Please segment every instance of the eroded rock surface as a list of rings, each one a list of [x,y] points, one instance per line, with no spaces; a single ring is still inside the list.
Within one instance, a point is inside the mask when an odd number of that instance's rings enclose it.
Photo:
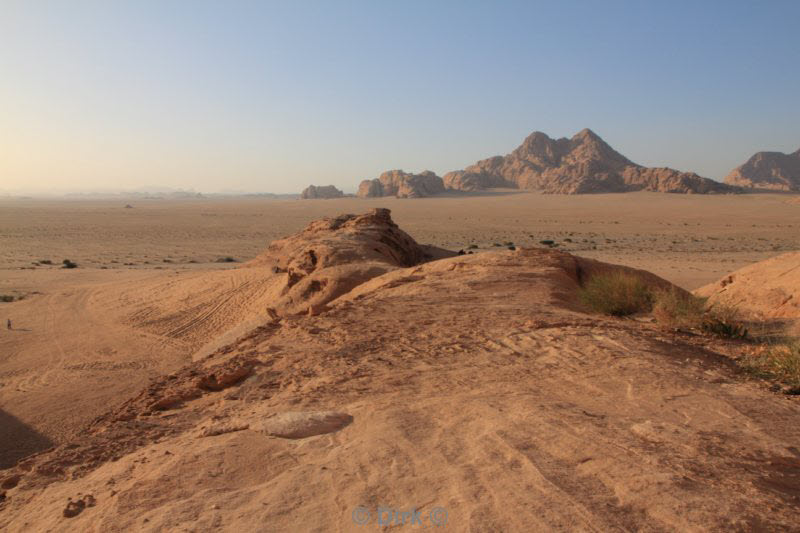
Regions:
[[[344,196],[343,192],[333,185],[321,186],[310,185],[302,191],[301,196],[302,199],[323,199],[340,198]]]
[[[401,170],[393,170],[382,173],[380,178],[362,181],[359,187],[357,197],[375,197],[394,196],[400,198],[414,198],[430,196],[445,192],[444,182],[441,177],[430,171],[425,171],[419,174],[408,173]]]
[[[697,175],[668,168],[647,168],[634,163],[613,149],[591,130],[585,129],[569,139],[565,138],[553,139],[541,132],[534,132],[513,152],[505,156],[496,156],[478,162],[462,170],[448,173],[443,177],[445,188],[467,191],[506,187],[537,190],[549,193],[562,193],[566,194],[647,191],[679,193],[702,193],[733,192],[735,188]]]
[[[786,191],[800,191],[800,149],[790,154],[778,152],[759,152],[755,154],[746,162],[732,171],[725,179],[726,183],[742,187]]]

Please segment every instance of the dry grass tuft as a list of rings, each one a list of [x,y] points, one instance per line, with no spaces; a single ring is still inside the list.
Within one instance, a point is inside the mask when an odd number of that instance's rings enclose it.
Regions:
[[[740,317],[739,311],[736,307],[727,305],[716,304],[707,309],[700,326],[703,331],[725,338],[738,339],[746,339],[748,336],[748,331]]]
[[[740,360],[740,364],[745,371],[758,377],[782,382],[792,387],[792,392],[800,394],[800,340],[795,339],[773,345],[765,346],[754,355],[746,356]]]
[[[667,289],[659,289],[654,292],[653,315],[658,322],[674,328],[699,328],[703,322],[705,314],[705,299],[694,296],[675,287]]]
[[[649,286],[639,277],[631,273],[623,271],[613,271],[596,275],[590,278],[579,291],[579,296],[582,302],[593,312],[615,316],[625,316],[650,311],[653,303],[653,293]]]

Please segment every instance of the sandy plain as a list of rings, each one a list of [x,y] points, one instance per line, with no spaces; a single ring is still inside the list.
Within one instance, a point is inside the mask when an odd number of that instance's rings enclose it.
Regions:
[[[365,291],[368,304],[354,311],[301,319],[277,335],[257,335],[252,343],[262,353],[275,355],[275,369],[284,375],[270,407],[343,408],[372,424],[354,441],[398,473],[400,484],[390,490],[369,472],[364,458],[343,452],[336,434],[297,449],[262,443],[247,432],[223,437],[235,445],[286,459],[295,453],[312,458],[299,471],[315,466],[363,474],[360,491],[339,486],[354,502],[331,501],[324,486],[300,488],[286,478],[258,497],[274,497],[289,488],[303,494],[304,512],[313,514],[316,504],[348,524],[350,507],[372,487],[402,495],[404,487],[424,500],[447,493],[451,512],[470,519],[459,523],[504,529],[502,499],[534,485],[544,507],[513,519],[513,530],[525,530],[525,522],[555,529],[642,528],[658,516],[665,528],[709,523],[711,486],[698,489],[672,475],[657,452],[637,442],[681,446],[688,465],[700,469],[711,446],[749,446],[777,460],[797,435],[782,425],[796,417],[796,408],[762,397],[756,386],[736,383],[726,366],[700,361],[684,340],[677,351],[687,363],[669,363],[660,378],[658,349],[641,359],[621,359],[634,343],[660,334],[598,320],[585,323],[560,310],[525,311],[525,301],[495,272],[486,273],[476,266],[487,283],[480,293],[437,305],[436,266],[431,266],[418,291],[391,296]],[[143,388],[193,363],[265,322],[265,311],[277,293],[276,277],[264,268],[242,268],[218,259],[251,260],[276,239],[296,232],[317,218],[387,207],[396,223],[419,242],[453,250],[506,251],[508,246],[537,247],[545,239],[576,255],[647,270],[687,289],[695,289],[743,266],[800,247],[800,206],[791,195],[694,196],[645,193],[564,197],[497,190],[487,194],[408,200],[387,199],[287,200],[244,199],[138,200],[125,209],[125,201],[3,200],[0,205],[0,293],[23,298],[0,306],[0,319],[11,318],[15,329],[0,334],[0,406],[4,430],[0,443],[0,469],[30,454],[78,437],[90,421],[121,406]],[[581,453],[558,451],[564,444],[593,438],[558,421],[566,418],[608,420],[634,434],[613,443],[614,426],[603,429],[592,453],[604,466],[594,466]],[[403,446],[430,441],[449,453],[445,472],[411,483],[414,467],[397,465],[395,456],[405,454],[411,465],[423,460]],[[582,504],[599,487],[579,486],[562,471],[573,463],[596,477],[613,470],[599,500]],[[540,392],[530,395],[511,385],[515,376],[560,368],[570,376],[565,390],[563,373],[542,377]],[[334,390],[329,387],[342,373],[377,377],[373,408],[358,394],[370,386],[353,382]],[[119,507],[104,508],[102,529],[139,527],[130,501],[124,521]],[[199,518],[180,515],[178,524],[168,522],[177,509],[166,504],[150,518],[153,529],[191,524]],[[675,498],[697,498],[696,507],[675,511],[686,504],[661,500],[664,491],[640,491],[650,483],[666,483]],[[204,442],[201,448],[238,473],[242,459]],[[444,399],[436,384],[423,379],[426,371],[436,367],[440,381],[466,385]],[[224,416],[229,407],[200,397],[197,410],[214,419]],[[620,441],[661,466],[647,470],[620,451]],[[500,362],[532,350],[547,354],[532,366],[519,359],[509,366]],[[55,486],[39,497],[53,505],[72,488]],[[263,510],[255,499],[246,501],[244,526]],[[181,488],[195,483],[190,465],[178,465]],[[458,320],[461,340],[451,338],[454,308],[468,309]],[[538,410],[547,422],[531,435],[521,427],[543,422],[526,414]],[[622,501],[628,510],[621,515],[604,515],[603,507]],[[427,328],[395,322],[412,310]],[[130,476],[129,498],[136,498],[143,479]],[[26,530],[26,522],[19,515],[4,523],[12,529]],[[747,517],[713,524],[748,528]],[[219,512],[195,512],[212,527]],[[710,409],[733,423],[717,423],[704,414]],[[659,407],[678,399],[678,407],[653,417]],[[153,466],[144,478],[164,476],[164,468]],[[75,270],[58,267],[65,257],[79,264]],[[463,353],[478,355],[465,366],[457,362]],[[409,413],[438,417],[425,425]],[[198,445],[184,435],[171,445]],[[470,434],[482,437],[457,453]],[[120,479],[121,463],[105,474]],[[470,284],[469,278],[453,280],[451,288]],[[742,489],[734,483],[725,486],[727,496]],[[498,305],[488,313],[478,311],[490,301]],[[724,504],[732,509],[741,504],[732,496]],[[416,342],[396,344],[396,339],[420,337]],[[148,453],[163,453],[155,439]],[[382,345],[389,355],[374,352],[371,345]],[[523,402],[501,415],[514,398]],[[47,528],[68,527],[54,518]],[[225,364],[225,353],[215,355],[214,363]],[[167,493],[152,489],[161,504]],[[273,506],[271,519],[286,513]],[[409,391],[420,398],[406,405]],[[485,323],[472,333],[468,323]],[[318,362],[311,353],[329,354]],[[213,506],[232,504],[221,497]],[[347,347],[349,360],[337,359]],[[544,315],[552,324],[537,325]]]
[[[261,252],[271,241],[302,229],[310,220],[377,207],[389,207],[395,221],[419,242],[457,250],[474,244],[485,250],[509,241],[526,247],[553,238],[561,249],[597,259],[644,268],[690,290],[714,280],[729,271],[779,253],[800,248],[800,215],[797,209],[798,195],[768,194],[728,195],[695,195],[639,193],[565,196],[498,190],[492,193],[406,200],[390,198],[371,199],[295,200],[242,199],[212,200],[132,200],[133,209],[125,209],[126,200],[85,201],[0,200],[0,268],[14,270],[41,259],[72,259],[85,268],[132,269],[206,268],[218,258],[229,256],[246,261]],[[16,289],[6,282],[4,288]]]

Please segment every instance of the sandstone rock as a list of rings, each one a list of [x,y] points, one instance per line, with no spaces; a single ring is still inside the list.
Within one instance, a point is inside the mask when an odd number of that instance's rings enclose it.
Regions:
[[[250,424],[250,429],[262,432],[268,435],[290,439],[299,439],[337,431],[350,424],[353,420],[352,416],[345,413],[330,411],[321,411],[317,412],[288,412],[277,414],[262,421]]]
[[[707,298],[710,305],[721,304],[735,308],[743,318],[758,321],[773,322],[786,328],[790,334],[800,334],[800,252],[789,252],[742,268],[725,276],[716,282],[697,289],[694,294]]]
[[[786,154],[778,152],[759,152],[752,156],[747,162],[733,170],[724,180],[728,184],[751,188],[791,191],[800,191],[800,148],[791,154]]]
[[[412,266],[438,258],[452,256],[454,252],[419,245],[413,238],[399,228],[392,220],[389,209],[375,209],[363,215],[346,215],[314,221],[300,233],[271,243],[266,252],[250,262],[250,266],[270,266],[285,276],[285,287],[272,307],[279,314],[316,314],[324,310],[326,304],[364,282],[395,269]]]
[[[413,174],[398,170],[393,170],[382,173],[380,178],[362,181],[356,194],[360,197],[372,197],[395,196],[399,198],[412,198],[429,196],[445,192],[444,181],[432,171],[425,171],[419,174]]]
[[[333,185],[321,186],[310,185],[302,191],[301,196],[302,199],[320,199],[339,198],[344,196],[343,192],[334,186]]]
[[[538,190],[548,193],[562,193],[566,194],[644,191],[694,193],[733,192],[734,188],[692,173],[684,173],[668,168],[646,168],[632,162],[614,150],[591,130],[585,129],[571,138],[552,139],[542,132],[534,132],[513,152],[505,156],[496,156],[480,161],[466,169],[445,174],[443,179],[446,189],[473,191],[489,188],[514,188]]]

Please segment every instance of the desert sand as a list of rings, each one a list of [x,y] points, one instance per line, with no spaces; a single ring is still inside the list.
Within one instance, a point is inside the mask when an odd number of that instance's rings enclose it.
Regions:
[[[370,519],[366,529],[380,528],[378,507],[421,511],[431,525],[443,513],[454,531],[791,529],[800,519],[800,458],[797,401],[741,376],[726,355],[739,349],[738,344],[664,330],[648,320],[608,318],[585,313],[574,296],[582,275],[605,267],[594,259],[636,268],[649,283],[695,289],[745,265],[799,248],[798,206],[785,195],[698,196],[653,194],[554,196],[495,190],[490,194],[419,199],[245,200],[140,201],[126,209],[123,202],[5,200],[0,207],[0,292],[24,299],[0,305],[15,327],[0,336],[0,402],[3,418],[0,528],[11,531],[232,530],[359,530],[356,517]],[[377,216],[308,223],[322,217],[365,211],[387,206],[399,228]],[[476,253],[450,257],[416,243]],[[78,263],[76,270],[57,267],[64,257]],[[46,258],[57,265],[32,265]]]

